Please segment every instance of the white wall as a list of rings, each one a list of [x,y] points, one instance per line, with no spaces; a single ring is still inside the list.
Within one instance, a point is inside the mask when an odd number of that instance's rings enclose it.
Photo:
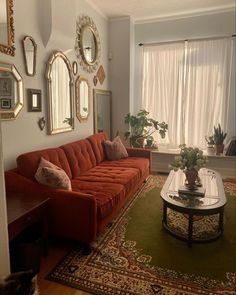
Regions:
[[[15,37],[16,55],[13,57],[0,53],[0,61],[13,63],[21,74],[24,82],[25,96],[24,107],[15,121],[7,122],[2,122],[3,157],[5,170],[15,167],[15,159],[19,154],[33,150],[58,146],[64,143],[77,140],[85,137],[93,133],[93,115],[92,90],[90,104],[91,108],[88,122],[84,123],[80,123],[75,115],[75,128],[73,131],[55,135],[47,135],[47,130],[40,131],[37,124],[38,119],[43,116],[47,119],[46,94],[46,87],[45,72],[47,59],[53,50],[67,51],[66,55],[72,63],[76,58],[74,51],[76,28],[76,20],[78,16],[83,14],[91,17],[96,25],[100,36],[101,46],[101,58],[100,63],[105,68],[106,78],[103,85],[97,84],[96,88],[105,89],[109,89],[107,49],[108,43],[108,21],[83,0],[70,0],[70,5],[67,0],[21,0],[19,1],[14,1],[14,17]],[[37,51],[37,62],[36,75],[32,77],[27,76],[25,73],[21,40],[25,35],[29,35],[33,37],[38,46]],[[27,112],[27,104],[26,89],[29,88],[42,89],[42,96],[43,108],[41,113]],[[88,78],[92,89],[94,88],[93,79],[94,74],[88,74],[79,67],[78,75],[82,75]]]
[[[0,250],[1,248],[0,255],[0,278],[9,274],[10,272],[9,253],[8,242],[7,221],[6,205],[5,192],[5,186],[3,168],[2,146],[2,138],[1,125],[1,121],[0,124],[0,234],[1,232],[0,239]]]
[[[133,87],[132,78],[132,68],[131,64],[133,61],[133,53],[132,49],[133,35],[133,25],[131,19],[128,17],[124,18],[111,20],[109,26],[109,57],[110,55],[109,68],[110,86],[112,93],[112,123],[113,135],[115,135],[117,131],[121,132],[120,135],[124,132],[126,127],[124,123],[124,118],[127,113],[130,112],[130,95],[132,92]]]
[[[135,24],[135,52],[134,71],[135,75],[134,80],[134,96],[130,98],[133,102],[134,108],[134,114],[140,109],[141,99],[141,69],[140,60],[142,49],[143,48],[137,45],[140,43],[151,43],[167,41],[181,40],[206,37],[223,36],[230,36],[236,33],[235,12],[227,12],[229,13],[224,13],[201,16],[166,21],[162,21],[151,23]],[[230,136],[236,135],[235,124],[235,77],[232,84],[230,100],[231,104],[229,116],[229,129],[227,130]]]
[[[59,146],[64,143],[77,140],[85,137],[93,133],[93,115],[92,91],[90,104],[91,108],[88,123],[80,123],[75,116],[75,127],[74,131],[51,136],[47,135],[46,130],[40,131],[37,124],[38,119],[43,116],[47,119],[45,70],[47,59],[53,50],[68,51],[67,55],[71,62],[76,60],[73,48],[75,43],[76,20],[78,16],[83,14],[91,17],[96,25],[100,36],[101,46],[101,58],[100,63],[105,68],[106,78],[103,85],[97,84],[96,88],[103,89],[108,89],[109,82],[108,77],[108,62],[107,57],[108,47],[108,24],[106,19],[98,13],[84,0],[21,0],[19,1],[14,1],[14,16],[15,38],[16,55],[13,57],[0,53],[0,61],[8,62],[14,64],[23,77],[25,98],[23,108],[15,121],[7,122],[0,122],[0,128],[2,125],[2,133],[0,129],[0,234],[0,247],[1,251],[0,262],[0,276],[5,275],[9,273],[9,260],[5,193],[3,171],[3,159],[5,170],[15,167],[15,159],[21,153],[43,148]],[[35,77],[30,77],[25,74],[21,41],[25,35],[29,35],[33,37],[37,44],[37,66]],[[27,104],[26,89],[29,88],[42,89],[42,100],[43,104],[41,113],[27,112]],[[88,74],[79,67],[78,75],[82,75],[88,78],[92,89],[95,88],[92,81],[94,74]]]

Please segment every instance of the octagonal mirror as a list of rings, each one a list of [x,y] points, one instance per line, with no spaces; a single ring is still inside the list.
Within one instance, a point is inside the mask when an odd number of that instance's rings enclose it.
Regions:
[[[13,120],[16,118],[23,106],[23,80],[20,74],[14,65],[12,64],[0,62],[0,120]]]
[[[88,80],[85,78],[81,76],[79,76],[76,81],[75,85],[76,105],[76,115],[80,122],[86,122],[88,119],[89,114],[90,96],[90,92],[91,92]]]

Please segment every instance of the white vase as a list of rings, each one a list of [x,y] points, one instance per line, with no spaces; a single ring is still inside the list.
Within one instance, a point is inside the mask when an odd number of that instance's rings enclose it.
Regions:
[[[215,151],[214,146],[208,146],[207,149],[207,154],[210,155],[215,155]]]

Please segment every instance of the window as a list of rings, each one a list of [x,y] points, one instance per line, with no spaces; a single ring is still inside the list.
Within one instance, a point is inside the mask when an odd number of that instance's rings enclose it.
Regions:
[[[158,142],[164,144],[170,148],[176,148],[183,143],[193,146],[197,146],[201,148],[206,148],[205,136],[211,134],[214,125],[220,123],[225,130],[227,126],[227,117],[229,102],[229,87],[232,46],[230,37],[221,39],[205,40],[178,42],[144,46],[143,51],[142,105],[142,108],[148,110],[153,118],[167,122],[169,127],[166,138],[162,140],[158,137]]]

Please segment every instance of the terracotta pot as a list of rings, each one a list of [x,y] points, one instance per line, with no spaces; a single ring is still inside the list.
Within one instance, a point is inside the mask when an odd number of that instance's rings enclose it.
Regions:
[[[138,136],[130,138],[130,142],[132,147],[134,147],[143,148],[144,144],[144,142],[145,138],[141,136]]]
[[[215,147],[216,155],[219,155],[223,153],[224,148],[224,144],[216,144]]]
[[[196,184],[196,180],[198,179],[198,171],[194,169],[189,169],[185,172],[187,183],[185,183],[191,186]]]

